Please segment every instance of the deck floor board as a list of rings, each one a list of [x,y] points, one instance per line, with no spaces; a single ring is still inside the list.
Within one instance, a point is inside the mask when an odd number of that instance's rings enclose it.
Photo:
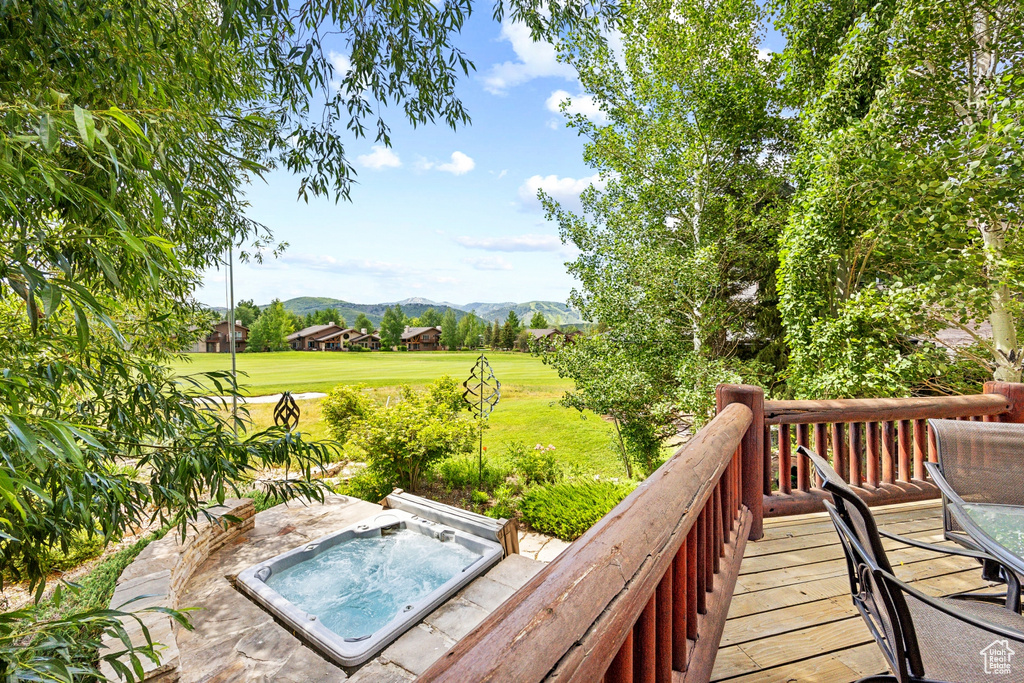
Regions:
[[[735,683],[786,683],[794,681],[844,683],[887,670],[885,661],[850,599],[846,567],[836,533],[825,513],[766,520],[764,539],[748,543],[711,681]],[[968,558],[942,556],[886,540],[887,552],[898,576],[928,594],[943,595],[990,586],[981,579],[979,565]],[[937,501],[927,501],[872,509],[880,528],[926,542],[942,543],[941,504]]]

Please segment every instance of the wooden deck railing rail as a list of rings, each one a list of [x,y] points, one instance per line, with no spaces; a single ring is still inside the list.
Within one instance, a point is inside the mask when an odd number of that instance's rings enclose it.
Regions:
[[[751,430],[753,412],[742,404],[729,405],[614,509],[535,576],[421,676],[422,681],[532,683],[550,679],[591,683],[595,681],[659,683],[709,680],[744,549],[755,517],[748,503],[760,509],[760,452],[741,449]],[[747,453],[758,475],[752,488],[744,488]]]
[[[940,497],[937,488],[928,480],[924,467],[925,459],[936,461],[935,444],[927,428],[927,418],[944,418],[993,421],[1024,422],[1024,384],[987,382],[983,394],[965,396],[880,399],[814,400],[765,400],[759,387],[724,385],[718,388],[719,394],[741,391],[755,396],[752,431],[761,429],[760,445],[763,455],[760,469],[764,516],[773,517],[822,510],[825,496],[818,481],[812,482],[807,460],[794,454],[797,445],[806,445],[830,460],[837,472],[846,479],[870,506]]]

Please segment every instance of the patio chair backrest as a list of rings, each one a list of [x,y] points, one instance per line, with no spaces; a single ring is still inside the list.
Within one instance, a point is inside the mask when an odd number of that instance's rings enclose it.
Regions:
[[[928,422],[935,436],[938,460],[944,478],[964,501],[970,503],[994,503],[1024,505],[1024,424],[933,419]]]
[[[854,603],[899,681],[909,681],[909,676],[920,677],[924,675],[923,666],[914,631],[913,621],[902,591],[890,584],[885,578],[892,572],[882,568],[873,555],[859,539],[859,535],[846,521],[837,506],[826,501],[825,506],[839,535],[851,576]]]
[[[968,421],[945,419],[929,419],[929,426],[934,434],[939,465],[944,478],[964,501],[970,503],[996,503],[1024,505],[1024,440],[1024,424]],[[969,547],[976,547],[953,518],[944,499],[943,516],[945,536]]]
[[[867,505],[835,471],[829,463],[814,451],[804,446],[799,446],[797,452],[808,458],[823,482],[822,486],[824,490],[832,494],[834,505],[843,521],[855,534],[858,541],[871,558],[873,562],[886,571],[893,571],[883,549],[874,519]]]

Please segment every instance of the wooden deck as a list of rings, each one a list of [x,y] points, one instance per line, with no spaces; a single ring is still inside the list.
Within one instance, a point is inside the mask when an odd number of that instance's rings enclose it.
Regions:
[[[711,680],[735,683],[803,682],[842,683],[887,670],[886,663],[851,601],[846,566],[835,529],[825,513],[765,519],[763,540],[748,542]],[[980,577],[980,565],[968,559],[944,556],[886,541],[886,549],[898,576],[928,594],[941,595],[988,586]],[[932,543],[942,542],[941,505],[937,500],[873,508],[879,526],[891,532]]]

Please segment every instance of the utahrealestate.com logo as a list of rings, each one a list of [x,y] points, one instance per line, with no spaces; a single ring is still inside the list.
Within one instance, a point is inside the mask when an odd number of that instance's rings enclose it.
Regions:
[[[1015,652],[1010,648],[1007,640],[996,640],[979,652],[983,659],[985,673],[998,675],[1009,674],[1011,671],[1011,660]]]

